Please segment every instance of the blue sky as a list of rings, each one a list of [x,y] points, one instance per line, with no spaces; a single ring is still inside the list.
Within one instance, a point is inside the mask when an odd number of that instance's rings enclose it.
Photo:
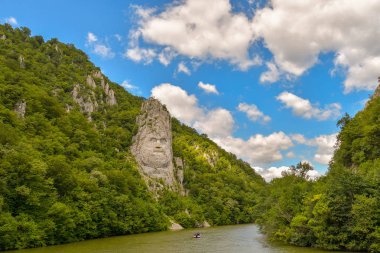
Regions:
[[[95,1],[1,0],[0,21],[31,28],[33,35],[42,35],[45,39],[56,38],[65,43],[71,43],[88,54],[91,60],[113,81],[122,85],[133,94],[145,97],[153,95],[166,104],[173,115],[211,138],[223,147],[247,161],[268,179],[277,176],[288,166],[303,160],[309,161],[321,175],[326,171],[328,161],[331,156],[337,131],[336,121],[346,112],[352,115],[363,108],[365,102],[376,87],[380,66],[379,28],[380,22],[378,16],[380,5],[378,1],[320,0],[291,1],[273,0],[270,4],[265,1],[251,0],[216,0],[212,1],[190,0],[173,1],[159,0],[152,1],[136,0]]]

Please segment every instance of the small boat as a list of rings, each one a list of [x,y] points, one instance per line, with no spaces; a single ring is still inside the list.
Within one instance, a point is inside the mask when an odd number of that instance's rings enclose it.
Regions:
[[[198,232],[199,233],[195,233],[193,236],[193,238],[198,238],[196,239],[201,238],[201,234]]]

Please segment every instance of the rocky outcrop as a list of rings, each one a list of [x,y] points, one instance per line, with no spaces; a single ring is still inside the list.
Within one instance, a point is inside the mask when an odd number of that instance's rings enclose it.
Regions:
[[[16,103],[14,111],[16,112],[19,118],[23,118],[25,117],[26,109],[27,104],[26,103],[24,100],[22,100],[17,103]]]
[[[19,61],[20,68],[24,69],[25,67],[25,60],[24,56],[20,55],[18,59]]]
[[[181,225],[172,220],[170,220],[171,225],[169,226],[169,230],[174,231],[176,231],[184,229]]]
[[[88,75],[86,80],[87,86],[88,84],[91,88],[95,89],[96,88],[96,84],[94,80],[91,75]]]
[[[98,104],[95,97],[95,93],[93,91],[87,92],[81,92],[81,88],[79,84],[76,84],[72,92],[72,96],[74,100],[80,107],[81,112],[85,114],[91,122],[92,119],[91,116],[91,113],[97,110],[98,106]]]
[[[94,89],[97,87],[96,81],[93,79],[95,78],[100,80],[100,86],[105,94],[106,102],[109,105],[116,105],[117,103],[115,95],[115,92],[111,89],[109,85],[106,81],[104,77],[100,71],[97,71],[92,74],[93,75],[88,75],[86,81],[87,85]]]
[[[2,34],[4,35],[0,35],[0,39],[3,40],[7,39],[6,38],[6,35]]]
[[[100,71],[97,71],[86,77],[86,85],[75,84],[72,92],[72,97],[74,101],[78,104],[82,113],[86,114],[89,120],[92,121],[91,114],[101,108],[101,105],[106,104],[112,106],[117,104],[115,93],[111,88]],[[70,112],[72,108],[67,106],[66,112]]]
[[[173,162],[172,140],[171,123],[171,118],[169,113],[165,107],[156,99],[151,98],[144,102],[141,109],[141,113],[137,118],[138,131],[135,137],[131,150],[139,165],[140,171],[151,190],[156,191],[163,187],[168,187],[173,190],[178,190],[178,184],[175,178],[175,172]]]

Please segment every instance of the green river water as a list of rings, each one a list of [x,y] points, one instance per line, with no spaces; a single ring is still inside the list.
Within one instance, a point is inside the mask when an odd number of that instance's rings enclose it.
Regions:
[[[248,225],[243,225],[225,226],[193,230],[171,231],[122,236],[91,240],[63,245],[32,249],[13,251],[8,251],[7,253],[13,252],[14,253],[130,253],[128,252],[139,253],[153,252],[166,253],[225,253],[249,253],[324,253],[329,252],[315,249],[269,244],[264,237],[259,231],[256,225],[250,224]],[[202,237],[199,240],[192,237],[194,232],[200,232]]]

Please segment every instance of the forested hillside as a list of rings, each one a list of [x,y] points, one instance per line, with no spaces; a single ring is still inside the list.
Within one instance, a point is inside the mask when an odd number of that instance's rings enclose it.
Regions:
[[[272,239],[279,240],[292,244],[302,246],[309,246],[333,250],[342,250],[380,252],[380,100],[379,87],[365,108],[352,118],[347,114],[337,122],[341,129],[338,137],[337,148],[331,161],[327,175],[314,182],[309,181],[299,173],[289,173],[282,178],[273,180],[263,192],[256,211],[263,214],[258,221],[263,229]],[[300,170],[303,166],[297,166]]]
[[[70,44],[66,45],[54,39],[45,42],[42,36],[31,36],[29,28],[14,28],[6,24],[0,26],[0,250],[51,245],[107,236],[165,230],[172,218],[186,228],[198,226],[206,220],[213,225],[232,224],[255,221],[255,216],[253,208],[257,202],[256,194],[264,185],[264,181],[245,163],[221,149],[206,137],[173,119],[173,148],[175,155],[183,159],[185,175],[184,181],[187,197],[168,190],[161,192],[157,200],[149,191],[138,171],[136,162],[129,151],[136,128],[136,117],[139,113],[143,98],[133,96],[103,75],[89,60],[87,55]]]

